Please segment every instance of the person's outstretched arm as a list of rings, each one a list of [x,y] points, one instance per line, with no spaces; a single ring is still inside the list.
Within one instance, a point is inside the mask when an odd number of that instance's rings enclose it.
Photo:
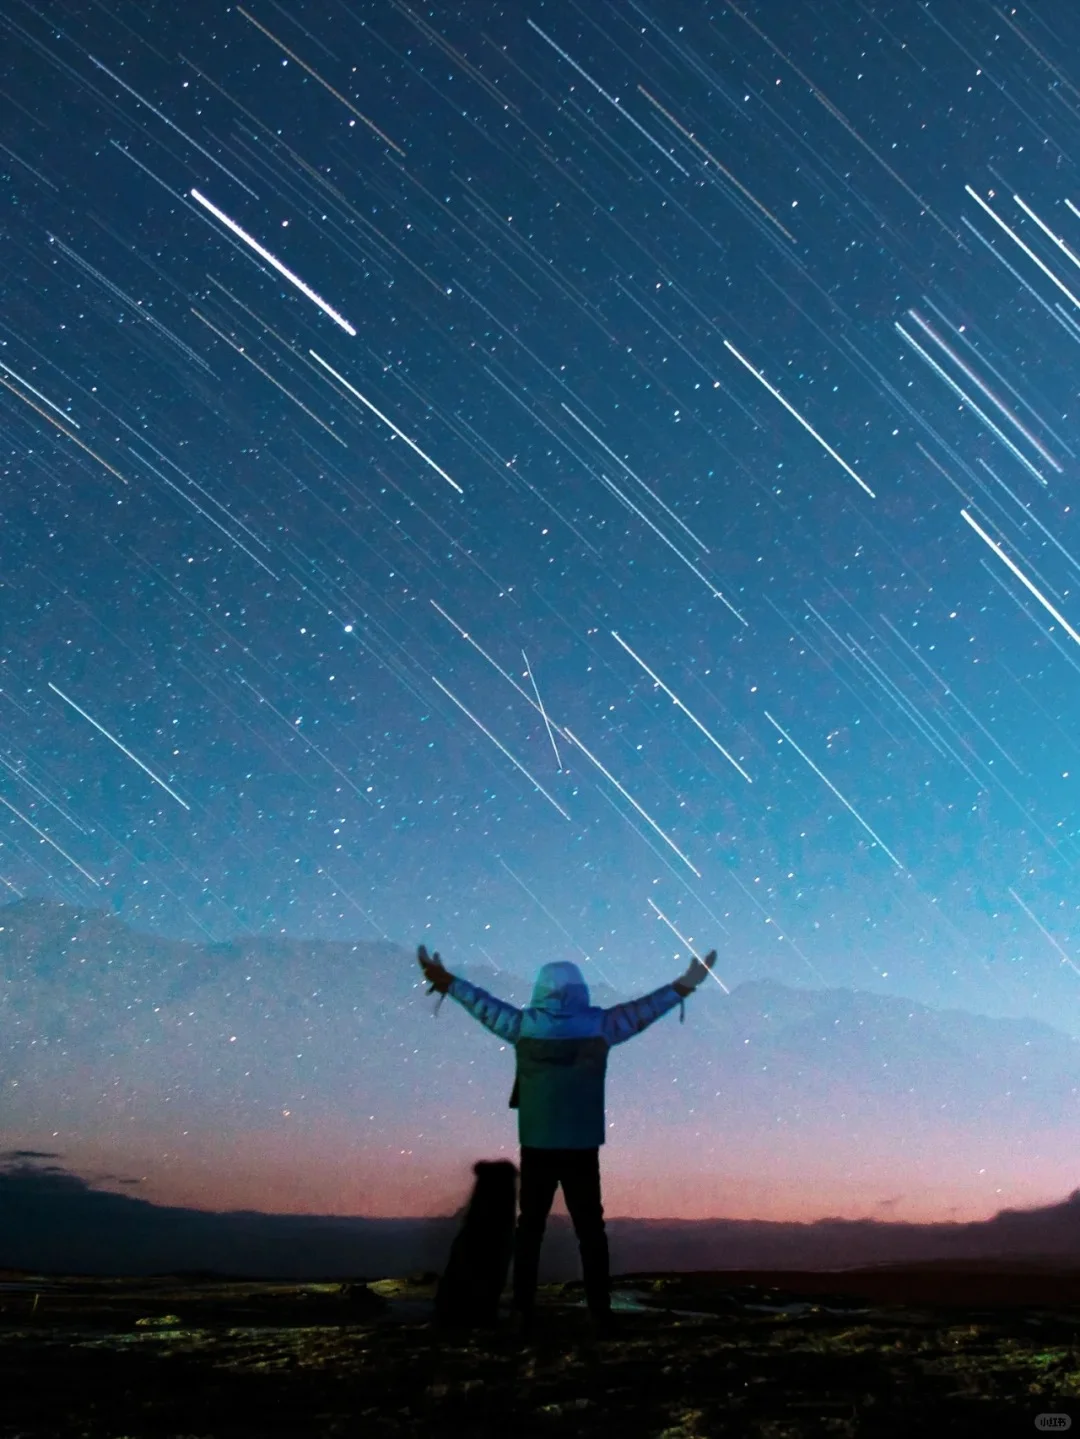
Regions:
[[[614,1006],[603,1013],[603,1034],[611,1046],[624,1042],[645,1029],[684,1000],[705,978],[716,960],[716,951],[711,951],[704,961],[696,958],[688,969],[680,978],[641,998]]]
[[[428,993],[438,992],[453,998],[475,1018],[499,1037],[512,1044],[516,1044],[521,1027],[522,1011],[446,970],[437,951],[434,956],[429,956],[425,946],[418,947],[418,959],[426,980],[432,985]]]

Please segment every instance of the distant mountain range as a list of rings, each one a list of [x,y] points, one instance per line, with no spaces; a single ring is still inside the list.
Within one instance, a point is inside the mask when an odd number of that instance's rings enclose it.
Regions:
[[[217,1154],[229,1208],[340,1213],[344,1171],[350,1210],[360,1215],[450,1216],[465,1199],[473,1158],[516,1153],[512,1052],[447,999],[434,1020],[412,952],[396,945],[242,936],[230,943],[201,945],[136,933],[115,916],[38,899],[0,906],[0,1149],[47,1151],[69,1173],[132,1172],[134,1151],[142,1191],[158,1204],[223,1208],[209,1167]],[[1080,1042],[1038,1020],[992,1018],[849,990],[804,990],[758,979],[724,994],[711,982],[687,1001],[685,1025],[675,1012],[611,1054],[608,1083],[609,1141],[603,1152],[606,1213],[786,1217],[796,1213],[919,1219],[978,1214],[1021,1205],[1039,1209],[1075,1188],[1080,1107]],[[520,1006],[528,1002],[532,981],[516,972],[469,967],[466,977]],[[614,1219],[628,1237],[661,1222],[667,1246],[682,1246],[680,1223]],[[594,982],[592,1002],[605,1006],[631,997]],[[747,1243],[752,1230],[722,1222],[723,1243]],[[788,1243],[767,1225],[754,1233],[754,1245]],[[201,1144],[198,1193],[189,1150]],[[255,1170],[264,1159],[277,1167],[263,1185]],[[318,1167],[331,1149],[339,1168]],[[819,1227],[813,1245],[830,1247]]]
[[[137,1275],[205,1271],[247,1277],[318,1279],[370,1279],[444,1269],[460,1217],[427,1220],[339,1218],[242,1212],[222,1213],[158,1206],[131,1196],[100,1191],[56,1165],[45,1151],[0,1154],[0,1268],[40,1273]],[[613,1273],[719,1270],[826,1270],[911,1261],[1010,1260],[1075,1269],[1080,1259],[1080,1190],[1063,1203],[1034,1211],[1004,1212],[987,1221],[966,1224],[912,1225],[866,1220],[790,1224],[724,1220],[682,1221],[615,1219],[607,1221]],[[541,1282],[560,1282],[580,1276],[580,1261],[568,1219],[552,1215],[541,1263]]]

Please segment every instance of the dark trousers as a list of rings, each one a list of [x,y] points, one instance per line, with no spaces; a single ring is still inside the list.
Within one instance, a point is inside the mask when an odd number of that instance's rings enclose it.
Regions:
[[[514,1307],[531,1314],[535,1304],[540,1248],[556,1189],[560,1182],[579,1245],[587,1305],[594,1317],[610,1313],[609,1255],[600,1190],[599,1149],[547,1149],[522,1147],[519,1180],[520,1212],[515,1235],[513,1297]]]

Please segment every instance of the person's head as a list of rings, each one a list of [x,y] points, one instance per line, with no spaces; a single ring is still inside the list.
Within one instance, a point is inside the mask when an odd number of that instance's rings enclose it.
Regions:
[[[589,990],[582,973],[575,964],[565,961],[558,961],[544,964],[537,974],[532,1001],[532,1007],[561,1012],[578,1010],[589,1006]]]

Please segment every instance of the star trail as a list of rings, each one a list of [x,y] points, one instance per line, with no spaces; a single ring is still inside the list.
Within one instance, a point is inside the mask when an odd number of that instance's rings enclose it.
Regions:
[[[1079,1034],[1080,534],[1080,294],[1080,13],[984,0],[536,4],[211,3],[159,6],[9,5],[0,15],[0,436],[5,504],[0,539],[0,879],[4,894],[110,909],[137,930],[218,943],[241,932],[430,945],[458,973],[489,955],[521,977],[546,960],[587,956],[623,994],[655,988],[713,946],[723,991],[751,977],[856,988],[1004,1016],[1036,1016]],[[693,1000],[697,1020],[726,996],[712,984]]]

